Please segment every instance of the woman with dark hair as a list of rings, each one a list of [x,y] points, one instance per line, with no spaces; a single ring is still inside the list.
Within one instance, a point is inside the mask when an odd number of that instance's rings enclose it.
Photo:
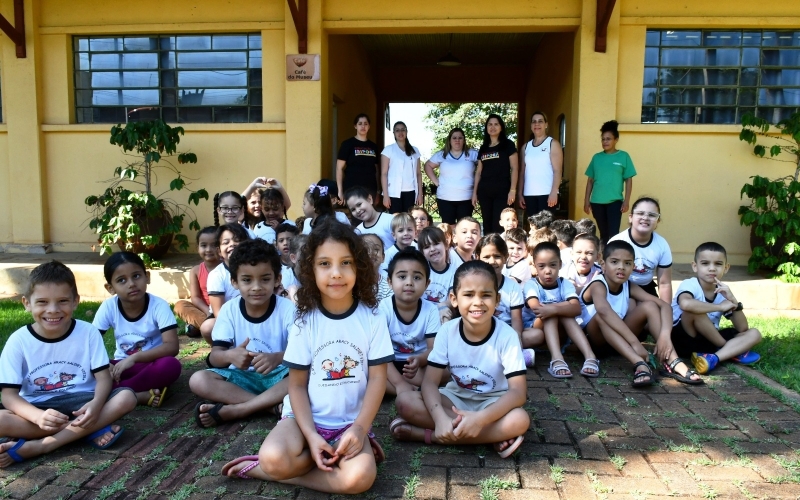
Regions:
[[[527,217],[531,217],[548,208],[556,206],[562,174],[563,154],[560,143],[547,135],[547,117],[545,113],[540,111],[535,111],[531,118],[531,139],[524,147],[520,163],[519,188],[518,197],[520,207],[526,210]]]
[[[585,194],[584,209],[585,213],[593,215],[596,221],[601,241],[607,243],[610,237],[619,232],[622,213],[627,212],[632,189],[632,178],[636,173],[633,163],[627,152],[615,149],[619,139],[618,124],[614,119],[603,124],[601,128],[601,142],[603,151],[594,155],[585,173],[588,178]]]
[[[376,201],[379,182],[379,175],[377,157],[377,145],[366,137],[370,128],[370,120],[367,114],[362,113],[356,116],[353,123],[356,130],[356,135],[342,142],[337,156],[336,175],[336,183],[338,191],[338,197],[332,199],[335,203],[344,204],[344,192],[352,187],[361,186],[365,188]]]
[[[472,199],[473,205],[479,203],[483,220],[483,234],[502,233],[503,229],[500,225],[500,214],[503,209],[513,204],[516,198],[516,187],[518,180],[518,154],[515,144],[507,138],[505,122],[498,114],[490,114],[484,125],[484,138],[483,143],[479,150],[477,168],[475,173],[474,188]]]
[[[470,148],[466,142],[463,128],[454,128],[449,133],[443,149],[435,154],[425,163],[425,170],[432,182],[437,188],[437,203],[443,223],[454,224],[461,218],[472,215],[474,208],[472,202],[475,170],[477,161],[477,151]],[[439,167],[439,176],[434,171],[435,167]]]
[[[381,154],[381,184],[383,192],[383,204],[391,214],[407,212],[415,205],[422,205],[422,181],[419,150],[411,145],[407,138],[407,127],[405,123],[398,121],[393,126],[394,137],[396,142],[384,148]]]

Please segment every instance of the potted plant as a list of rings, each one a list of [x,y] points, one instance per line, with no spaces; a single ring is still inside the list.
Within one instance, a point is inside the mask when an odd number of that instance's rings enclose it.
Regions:
[[[130,122],[123,127],[119,124],[111,128],[110,143],[120,147],[125,155],[135,158],[114,170],[114,177],[108,180],[109,185],[102,194],[86,197],[85,202],[91,215],[87,226],[98,234],[100,253],[112,253],[111,246],[117,244],[119,248],[139,253],[148,265],[159,266],[157,260],[164,256],[169,249],[174,237],[180,250],[188,250],[188,238],[181,233],[187,214],[190,219],[189,230],[200,230],[195,213],[188,204],[198,204],[201,198],[208,200],[208,194],[205,189],[193,190],[189,188],[180,171],[169,159],[176,156],[178,164],[197,163],[197,156],[192,153],[175,153],[184,131],[183,127],[171,127],[162,120],[141,122]],[[169,188],[158,194],[154,194],[158,180],[159,169],[174,177],[169,184]],[[178,203],[164,197],[169,192],[182,190],[190,191],[187,204]]]
[[[797,178],[800,173],[800,113],[795,113],[789,118],[777,123],[778,134],[770,133],[770,124],[763,118],[747,115],[742,118],[742,128],[739,139],[754,145],[753,153],[759,157],[792,163],[794,168],[794,174],[772,180],[761,176],[751,176],[752,182],[743,186],[740,196],[747,196],[750,201],[749,205],[741,206],[738,211],[741,225],[750,226],[752,254],[748,262],[748,270],[752,273],[761,268],[776,272],[779,278],[787,282],[800,282],[800,196],[800,183]],[[758,144],[760,137],[769,140],[771,145]]]

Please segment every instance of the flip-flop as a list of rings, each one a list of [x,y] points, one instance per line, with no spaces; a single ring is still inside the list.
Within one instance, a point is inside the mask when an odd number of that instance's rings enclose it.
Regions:
[[[655,377],[653,372],[649,365],[645,361],[641,361],[634,364],[634,377],[632,383],[632,387],[644,387],[653,385],[655,381]],[[647,379],[643,381],[637,382],[636,379],[640,379],[647,376]],[[645,369],[638,370],[636,369],[641,366],[645,368]]]
[[[119,431],[115,433],[114,432],[111,425],[108,425],[90,434],[84,438],[92,447],[99,450],[103,450],[107,449],[115,443],[124,432],[124,428],[120,427]],[[98,445],[94,440],[110,432],[115,435],[104,445]]]
[[[160,408],[164,401],[168,387],[165,386],[164,388],[160,390],[160,394],[156,394],[153,389],[149,389],[150,397],[147,402],[147,406],[155,408]],[[159,401],[157,405],[154,406],[152,403],[156,397],[159,397]]]
[[[600,361],[597,359],[593,359],[589,358],[591,359],[586,359],[580,371],[580,374],[586,377],[594,378],[599,377],[600,373],[599,367]],[[595,371],[594,373],[588,372],[587,369],[594,369]]]
[[[663,376],[672,378],[682,383],[690,385],[701,385],[705,383],[702,379],[692,379],[691,375],[700,375],[687,364],[682,358],[678,357],[670,363],[663,362],[663,368],[658,372]],[[687,369],[685,375],[680,375],[674,368],[681,363],[685,364]]]
[[[228,475],[228,471],[234,466],[242,462],[247,461],[254,461],[255,465],[258,465],[258,461],[259,459],[258,455],[251,455],[239,457],[225,464],[222,469],[221,474],[227,477]],[[251,470],[255,467],[246,466],[243,470],[238,472],[236,476],[243,477],[238,474]],[[252,479],[252,478],[248,476],[244,476],[243,478]]]
[[[15,462],[20,463],[24,462],[26,459],[20,456],[17,452],[27,441],[24,439],[20,438],[13,447],[5,451]]]
[[[407,421],[401,417],[396,417],[398,418],[393,419],[390,424],[389,427],[390,434],[394,437],[394,430],[403,425],[409,425]]]
[[[498,455],[502,458],[506,458],[513,454],[517,450],[524,440],[524,436],[520,435],[514,441],[514,442],[505,449],[501,451],[497,451]]]
[[[213,408],[206,413],[211,416],[217,426],[225,422],[219,415],[219,410],[225,405],[222,403],[216,403],[206,400],[204,400],[197,403],[194,410],[194,414],[195,420],[198,426],[202,428],[209,428],[204,426],[200,418],[201,413],[199,408],[204,405],[213,405]]]
[[[371,445],[376,463],[376,465],[382,463],[385,459],[385,453],[380,445],[376,439],[372,436],[368,436],[369,441]]]
[[[567,363],[562,359],[557,359],[551,361],[549,366],[547,370],[550,375],[555,378],[560,379],[572,378],[573,375]],[[566,371],[566,374],[558,374],[559,371]]]

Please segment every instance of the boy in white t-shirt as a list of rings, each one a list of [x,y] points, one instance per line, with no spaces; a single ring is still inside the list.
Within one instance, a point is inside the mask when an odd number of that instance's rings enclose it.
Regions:
[[[523,230],[518,228],[514,228],[506,231],[504,239],[508,248],[509,256],[508,261],[503,269],[503,275],[512,278],[521,285],[523,285],[530,280],[532,275],[530,266],[528,262],[527,236]]]
[[[721,361],[731,360],[743,364],[753,364],[761,357],[750,349],[761,341],[761,333],[756,329],[750,328],[741,303],[735,297],[728,286],[720,281],[729,269],[726,251],[722,245],[714,242],[706,242],[697,247],[692,267],[697,277],[686,279],[681,283],[672,302],[673,318],[672,341],[678,356],[685,357],[691,356],[693,364],[699,373],[705,374],[714,369]],[[723,315],[734,324],[732,328],[719,329],[720,319]]]
[[[356,227],[356,232],[360,234],[375,234],[381,239],[384,250],[395,244],[395,238],[393,234],[392,222],[393,218],[390,214],[383,212],[379,212],[375,210],[372,197],[364,187],[356,186],[347,190],[344,194],[344,198],[352,216],[362,222]]]
[[[392,258],[400,251],[408,247],[416,248],[416,244],[414,240],[416,233],[416,222],[410,214],[403,212],[394,215],[391,222],[392,235],[395,240],[394,244],[385,249],[385,254],[383,263],[381,269],[385,274],[388,270],[388,265]]]
[[[292,240],[299,235],[299,230],[295,225],[287,223],[281,223],[275,229],[276,233],[275,246],[280,255],[281,269],[281,281],[276,289],[276,295],[283,297],[287,297],[289,293],[285,290],[294,282],[294,274],[291,272],[293,265],[290,252]]]
[[[518,220],[516,210],[513,208],[509,207],[502,210],[500,214],[500,226],[505,230],[500,236],[505,240],[510,230],[518,228]]]
[[[407,248],[396,255],[389,264],[389,281],[395,294],[381,301],[379,309],[386,317],[394,351],[395,361],[387,367],[387,394],[396,394],[415,390],[422,385],[428,354],[433,347],[433,342],[440,325],[438,308],[431,302],[420,299],[429,283],[430,269],[424,255],[416,249]]]
[[[457,222],[454,232],[453,239],[453,248],[450,248],[450,262],[457,267],[466,262],[473,260],[475,257],[474,252],[477,244],[481,237],[481,225],[472,217],[468,216],[461,219]]]
[[[278,416],[282,409],[281,403],[288,392],[288,369],[282,365],[289,329],[294,320],[295,309],[291,301],[274,295],[275,286],[280,280],[280,259],[274,246],[259,239],[243,242],[231,256],[229,264],[234,284],[242,295],[223,304],[212,334],[212,350],[207,361],[212,368],[194,373],[189,382],[192,392],[205,399],[195,406],[195,420],[200,427],[209,427],[267,410]]]
[[[73,273],[60,262],[52,261],[35,267],[30,275],[27,289],[22,300],[26,310],[32,314],[34,323],[23,327],[11,334],[0,355],[0,388],[3,394],[0,409],[0,436],[9,436],[8,440],[0,445],[0,469],[49,452],[83,437],[95,448],[107,449],[121,436],[123,429],[112,423],[133,410],[137,404],[136,394],[129,388],[119,388],[112,391],[112,379],[109,369],[109,359],[100,334],[91,324],[71,318],[80,301]]]
[[[217,241],[221,264],[209,273],[207,281],[207,290],[209,298],[209,303],[212,315],[201,325],[201,335],[207,343],[211,344],[211,333],[222,305],[229,300],[239,296],[239,291],[232,285],[228,263],[231,255],[239,243],[251,239],[243,226],[239,224],[225,224],[217,228]]]

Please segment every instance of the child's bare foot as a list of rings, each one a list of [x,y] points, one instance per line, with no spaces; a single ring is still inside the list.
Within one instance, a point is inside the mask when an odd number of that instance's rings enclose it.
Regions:
[[[270,480],[270,479],[259,466],[257,456],[247,456],[235,459],[232,461],[225,464],[222,470],[222,474],[228,477],[237,477],[243,479],[251,479]]]
[[[122,428],[118,425],[111,425],[111,431],[105,433],[99,436],[92,440],[96,447],[102,448],[112,441],[116,435],[120,432]]]
[[[506,458],[513,454],[519,447],[524,439],[524,436],[517,436],[517,437],[502,441],[494,444],[494,448],[501,458]]]
[[[16,463],[18,463],[22,460],[15,460],[11,455],[12,452],[18,457],[23,460],[31,458],[37,455],[32,450],[34,443],[23,440],[16,441],[10,441],[0,444],[0,468],[5,468]]]
[[[166,391],[166,387],[163,389],[152,389],[148,391],[138,392],[136,393],[137,401],[137,405],[149,406],[155,408],[159,408],[162,404],[162,398]]]

